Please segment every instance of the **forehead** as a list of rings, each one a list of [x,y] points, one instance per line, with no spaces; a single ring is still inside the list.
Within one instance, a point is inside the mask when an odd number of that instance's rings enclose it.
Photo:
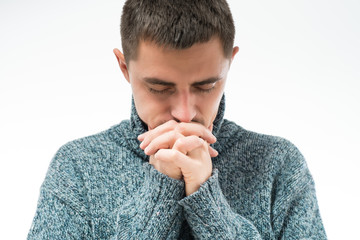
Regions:
[[[141,41],[138,46],[137,56],[134,60],[130,60],[128,68],[130,72],[132,72],[140,77],[164,77],[165,74],[167,78],[179,78],[177,77],[195,78],[214,77],[214,75],[220,75],[224,68],[229,64],[229,60],[224,55],[223,49],[220,40],[217,38],[213,38],[207,42],[195,44],[189,48],[185,49],[176,49],[159,46],[152,42],[146,41]]]

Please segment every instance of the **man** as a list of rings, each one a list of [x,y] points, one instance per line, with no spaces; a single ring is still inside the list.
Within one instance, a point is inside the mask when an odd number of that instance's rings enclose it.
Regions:
[[[250,132],[223,118],[224,110],[224,90],[227,74],[239,47],[233,47],[234,27],[231,13],[225,0],[204,0],[200,1],[180,0],[127,0],[124,6],[121,22],[121,35],[124,54],[114,49],[120,68],[126,80],[131,84],[133,96],[131,118],[101,133],[73,141],[61,147],[51,162],[46,178],[42,186],[37,211],[27,239],[326,239],[318,208],[313,181],[302,155],[292,144],[281,138]]]

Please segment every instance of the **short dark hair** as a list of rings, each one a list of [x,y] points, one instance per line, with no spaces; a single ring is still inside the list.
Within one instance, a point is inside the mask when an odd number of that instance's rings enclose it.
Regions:
[[[196,43],[203,43],[209,41],[212,37],[217,36],[222,43],[225,57],[231,57],[234,42],[235,30],[233,18],[226,0],[127,0],[124,5],[121,20],[121,34],[122,46],[126,62],[136,58],[139,41],[151,41],[160,46],[168,47],[176,49],[185,49],[190,47]]]

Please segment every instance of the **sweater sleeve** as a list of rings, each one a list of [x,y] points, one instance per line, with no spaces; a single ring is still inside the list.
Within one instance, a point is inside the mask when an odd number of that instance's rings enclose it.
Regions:
[[[153,166],[146,162],[143,166],[145,169],[145,177],[143,186],[139,190],[132,198],[133,199],[120,208],[117,219],[117,236],[113,239],[148,239],[151,235],[151,239],[178,239],[181,224],[184,218],[182,211],[182,207],[177,202],[184,197],[184,182],[182,181],[173,179],[157,171]]]
[[[70,144],[63,145],[55,155],[51,162],[46,176],[40,190],[40,195],[36,212],[27,239],[99,239],[145,239],[151,236],[155,239],[176,239],[179,234],[181,224],[184,218],[182,212],[182,208],[177,202],[184,197],[184,182],[170,178],[154,169],[153,166],[146,162],[141,166],[146,174],[142,185],[133,195],[125,196],[126,200],[117,210],[117,220],[108,224],[113,224],[113,226],[105,229],[114,229],[114,232],[106,232],[96,226],[96,219],[92,217],[89,207],[89,201],[87,198],[87,188],[84,182],[84,173],[83,164],[79,163],[81,156],[77,146]]]
[[[198,191],[181,200],[179,204],[183,206],[185,212],[185,216],[192,230],[195,239],[261,239],[261,237],[254,225],[245,218],[240,215],[233,212],[230,206],[222,193],[218,180],[218,170],[214,169],[211,177],[202,185]]]
[[[71,149],[68,145],[64,145],[55,155],[51,162],[45,179],[41,187],[37,208],[27,239],[34,239],[38,240],[43,239],[93,239],[91,232],[90,218],[86,207],[85,190],[82,184],[80,172],[73,163],[71,157]]]
[[[307,167],[305,161],[299,151],[294,147],[287,156],[275,180],[272,206],[272,216],[271,223],[275,239],[326,239],[325,233],[320,216],[315,193],[314,183]],[[211,177],[202,185],[198,191],[180,201],[180,205],[184,207],[184,213],[196,239],[263,239],[254,223],[233,211],[222,193],[218,180],[218,172],[215,168]]]
[[[278,239],[327,239],[323,224],[321,219],[315,191],[315,185],[305,160],[299,150],[290,143],[290,148],[280,169],[281,169],[274,182],[273,207],[273,218],[272,223],[275,237],[276,235]]]

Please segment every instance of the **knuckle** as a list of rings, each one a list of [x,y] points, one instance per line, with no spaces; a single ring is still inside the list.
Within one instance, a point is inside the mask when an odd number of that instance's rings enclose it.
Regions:
[[[178,133],[176,131],[172,131],[171,134],[171,136],[170,136],[173,141],[176,141],[178,138]]]
[[[209,134],[209,130],[204,127],[203,128],[202,127],[200,131],[202,135],[203,136],[207,136]]]
[[[189,139],[192,141],[200,141],[201,139],[201,138],[195,135],[191,135],[190,137],[189,135]]]
[[[203,139],[198,136],[194,135],[192,135],[188,137],[189,141],[192,141],[190,142],[194,144],[192,145],[201,145],[204,141]]]
[[[178,123],[174,120],[170,120],[169,122],[168,120],[168,124],[170,128],[175,128],[177,124]]]
[[[163,154],[161,153],[163,153],[162,149],[159,149],[154,155],[154,159],[157,161],[161,160]]]
[[[182,147],[185,143],[185,142],[184,138],[180,138],[176,140],[176,144],[178,147]]]
[[[170,151],[169,153],[169,157],[172,159],[176,158],[176,155],[177,157],[176,151]]]
[[[181,123],[178,124],[176,128],[180,133],[183,133],[185,131],[186,127],[186,123],[181,122]]]

